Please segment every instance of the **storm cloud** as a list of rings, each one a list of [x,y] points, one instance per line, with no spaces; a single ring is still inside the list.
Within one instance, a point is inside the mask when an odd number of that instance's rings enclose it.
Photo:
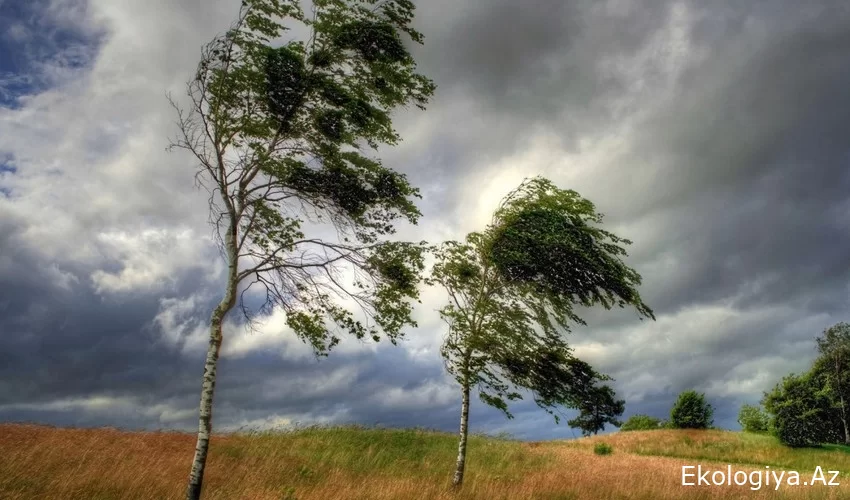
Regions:
[[[569,333],[577,353],[611,376],[629,414],[644,413],[665,417],[678,391],[703,390],[717,409],[716,424],[733,429],[739,404],[755,402],[787,372],[804,370],[815,354],[813,337],[835,322],[850,320],[850,147],[846,138],[850,129],[850,5],[838,0],[760,2],[574,1],[417,1],[417,27],[427,36],[425,45],[414,49],[421,70],[439,85],[428,111],[402,111],[395,119],[404,142],[380,153],[386,164],[406,173],[423,194],[421,224],[402,228],[402,237],[435,241],[460,238],[486,224],[499,199],[525,177],[541,174],[591,199],[605,215],[605,227],[633,241],[627,262],[643,275],[642,295],[658,321],[640,321],[631,310],[584,310],[587,324]],[[240,2],[218,0],[201,9],[197,2],[106,0],[44,0],[0,3],[0,420],[190,430],[195,427],[208,317],[220,294],[223,267],[207,226],[206,194],[193,186],[194,165],[188,156],[163,151],[176,130],[166,91],[179,97],[198,60],[202,44],[229,26]],[[285,327],[280,311],[262,319],[256,331],[247,331],[234,313],[226,331],[213,419],[218,430],[330,422],[454,429],[459,416],[459,390],[444,372],[438,351],[444,328],[436,313],[445,297],[429,288],[416,314],[420,325],[397,347],[347,339],[326,359],[317,360]],[[472,431],[507,432],[527,439],[568,438],[575,433],[526,401],[515,405],[513,421],[478,403],[472,408]]]

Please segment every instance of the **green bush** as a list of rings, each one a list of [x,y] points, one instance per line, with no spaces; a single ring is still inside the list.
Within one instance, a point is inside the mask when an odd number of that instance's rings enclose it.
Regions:
[[[630,417],[624,422],[620,428],[621,431],[627,431],[650,430],[659,429],[664,427],[664,422],[660,419],[646,415],[638,414]]]
[[[613,450],[611,446],[605,443],[600,442],[595,445],[594,449],[594,453],[598,455],[607,455],[611,454]]]
[[[707,429],[713,425],[713,409],[711,405],[706,402],[704,394],[691,390],[682,392],[679,396],[671,411],[671,416],[670,421],[674,428],[685,429]]]
[[[741,407],[737,420],[744,432],[759,433],[768,433],[770,426],[769,415],[759,406],[745,404]]]

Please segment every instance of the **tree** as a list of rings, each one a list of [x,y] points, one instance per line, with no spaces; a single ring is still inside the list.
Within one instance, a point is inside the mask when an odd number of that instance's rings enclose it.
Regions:
[[[523,398],[519,390],[530,391],[538,405],[558,419],[554,412],[559,407],[577,407],[581,395],[601,378],[588,364],[574,358],[563,336],[571,322],[585,324],[574,312],[574,305],[635,306],[640,316],[655,318],[652,312],[642,301],[636,288],[642,278],[619,259],[626,251],[618,245],[631,243],[593,225],[602,221],[593,204],[573,191],[561,190],[544,178],[536,177],[525,181],[505,198],[494,214],[492,223],[482,232],[469,233],[464,242],[449,241],[434,249],[436,260],[428,283],[440,285],[448,292],[449,303],[440,310],[440,316],[448,325],[448,333],[441,350],[447,370],[459,382],[462,397],[459,442],[454,484],[461,486],[465,469],[470,393],[475,386],[481,400],[512,418],[507,403]]]
[[[583,436],[595,435],[604,428],[607,423],[619,428],[623,424],[616,418],[623,414],[625,407],[625,400],[615,400],[615,392],[609,385],[591,387],[588,396],[578,401],[579,416],[569,421],[568,426],[581,429]]]
[[[765,392],[762,404],[770,416],[770,430],[785,444],[792,447],[817,446],[823,443],[848,443],[848,408],[850,393],[850,324],[839,323],[827,329],[816,339],[819,356],[815,359],[808,372],[788,375],[769,392]]]
[[[769,431],[770,427],[770,420],[769,415],[758,406],[744,404],[741,408],[737,420],[744,432],[759,433],[764,433]]]
[[[660,419],[646,415],[640,414],[629,417],[620,427],[620,431],[658,430],[665,427],[665,422]]]
[[[671,415],[670,422],[674,428],[706,429],[713,425],[713,409],[711,405],[706,402],[704,394],[690,390],[680,393],[671,410]]]
[[[850,404],[850,324],[842,322],[824,330],[822,337],[816,339],[818,350],[820,356],[815,362],[814,370],[822,375],[825,386],[835,406],[839,411],[844,437],[844,443],[850,445],[850,427],[848,427],[848,404]]]
[[[314,0],[310,17],[305,16],[299,0],[243,0],[237,20],[231,29],[205,46],[194,78],[188,84],[189,109],[183,109],[169,97],[178,114],[179,136],[170,146],[190,151],[199,164],[198,182],[210,192],[210,220],[228,268],[222,301],[212,311],[199,412],[198,440],[187,490],[189,500],[200,497],[211,428],[212,405],[224,317],[239,303],[250,326],[252,315],[242,298],[255,285],[265,299],[259,313],[282,307],[289,327],[319,355],[326,355],[344,333],[378,339],[383,332],[394,344],[406,326],[416,326],[410,315],[424,267],[423,245],[383,240],[394,233],[398,219],[416,223],[420,214],[413,200],[420,196],[404,177],[366,154],[381,144],[393,145],[401,139],[392,127],[391,110],[412,103],[423,110],[436,86],[417,72],[402,36],[422,44],[423,36],[411,27],[414,7],[410,0]],[[288,29],[282,22],[300,22],[310,31],[306,41],[292,40],[274,47]],[[324,223],[335,238],[325,238],[317,230]],[[361,319],[337,301],[354,303]]]
[[[769,392],[765,393],[762,403],[765,409],[772,416],[770,428],[783,444],[792,447],[812,447],[824,443],[836,442],[842,437],[837,420],[837,411],[830,400],[830,396],[813,372],[799,374],[789,374]]]

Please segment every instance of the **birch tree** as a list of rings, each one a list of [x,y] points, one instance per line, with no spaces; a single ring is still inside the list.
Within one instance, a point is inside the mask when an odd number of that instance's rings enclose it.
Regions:
[[[574,357],[565,339],[571,324],[585,324],[573,306],[634,307],[640,317],[655,318],[650,308],[643,303],[637,289],[642,277],[619,259],[626,254],[621,245],[631,243],[595,226],[602,218],[591,203],[572,191],[559,189],[545,178],[538,177],[525,181],[503,199],[485,231],[469,233],[464,242],[450,241],[434,248],[436,261],[427,282],[444,287],[450,300],[439,312],[449,329],[441,350],[447,371],[458,381],[461,391],[461,412],[458,452],[453,484],[460,487],[464,477],[471,391],[475,390],[482,401],[513,418],[507,403],[522,399],[522,391],[531,392],[536,404],[559,420],[559,408],[577,407],[583,394],[601,378],[588,364]]]
[[[422,44],[423,36],[410,26],[415,8],[410,0],[314,0],[307,14],[298,0],[243,0],[234,26],[205,46],[194,78],[188,84],[188,106],[184,108],[169,97],[178,114],[179,134],[170,147],[191,151],[199,167],[196,180],[209,191],[210,220],[228,268],[221,301],[212,311],[200,402],[198,438],[185,498],[200,498],[212,424],[212,406],[224,318],[239,303],[247,319],[251,319],[243,295],[253,288],[264,301],[261,314],[280,308],[286,313],[286,324],[319,355],[326,355],[344,334],[378,339],[383,335],[394,343],[408,326],[416,326],[410,315],[423,269],[423,244],[389,241],[398,221],[416,222],[420,214],[414,202],[419,194],[400,173],[386,167],[370,154],[381,145],[394,145],[400,140],[389,115],[393,109],[412,104],[423,110],[436,86],[417,71],[404,38]],[[300,24],[308,34],[304,39],[283,40],[293,24]],[[323,225],[336,237],[325,238],[316,230]]]
[[[827,391],[840,416],[845,444],[850,444],[850,427],[848,423],[848,416],[850,400],[850,324],[841,322],[826,329],[821,336],[816,339],[819,357],[815,362],[814,371],[821,374]]]

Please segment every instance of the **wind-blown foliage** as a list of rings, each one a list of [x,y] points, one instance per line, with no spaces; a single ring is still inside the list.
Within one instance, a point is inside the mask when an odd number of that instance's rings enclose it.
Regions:
[[[603,430],[607,423],[619,428],[623,423],[617,418],[625,412],[625,401],[616,399],[615,391],[608,385],[599,386],[593,385],[587,393],[578,402],[577,407],[581,413],[575,418],[567,422],[570,427],[579,428],[584,436],[594,435]]]
[[[634,305],[640,315],[654,318],[653,313],[642,301],[636,287],[641,283],[641,276],[620,259],[627,255],[624,247],[632,242],[596,226],[602,223],[603,216],[595,211],[594,204],[574,191],[559,189],[546,179],[538,177],[527,181],[507,196],[495,214],[488,245],[489,258],[508,284],[515,285],[526,293],[538,293],[552,304],[554,310],[562,311],[574,321],[583,322],[569,312],[575,303],[586,306],[601,305],[607,309],[616,306]]]
[[[366,151],[401,140],[391,124],[391,111],[411,103],[423,109],[436,86],[418,72],[402,36],[421,44],[423,36],[411,27],[414,5],[410,0],[313,0],[310,16],[304,14],[299,0],[244,0],[234,27],[205,46],[194,78],[188,85],[189,108],[184,109],[171,100],[178,112],[180,133],[172,146],[190,151],[199,163],[198,182],[210,191],[210,218],[229,269],[223,299],[213,312],[200,410],[199,439],[187,497],[198,499],[209,437],[212,399],[223,317],[239,302],[247,319],[251,317],[240,296],[255,285],[266,297],[260,312],[283,308],[288,326],[319,355],[326,355],[343,334],[378,339],[382,333],[395,344],[405,326],[414,326],[411,302],[418,298],[417,286],[423,270],[423,244],[385,241],[400,220],[416,223],[420,214],[413,200],[420,196],[401,174],[383,166]],[[289,29],[283,22],[297,22],[307,27],[308,39],[280,42]],[[311,224],[325,224],[337,238],[309,235]],[[339,300],[356,303],[363,319]]]
[[[448,371],[462,387],[461,435],[455,485],[462,483],[465,461],[465,448],[470,388],[476,387],[480,400],[512,417],[507,404],[522,398],[521,391],[528,390],[538,405],[559,420],[556,410],[560,407],[577,407],[586,393],[600,377],[590,366],[574,358],[564,336],[572,322],[585,324],[574,311],[574,305],[633,305],[640,315],[654,318],[652,311],[642,301],[636,288],[641,277],[618,259],[626,253],[618,244],[630,243],[589,224],[602,221],[592,204],[574,192],[559,189],[546,179],[538,177],[524,182],[506,197],[494,215],[493,222],[482,232],[469,233],[464,243],[449,241],[434,249],[436,260],[428,283],[440,285],[449,293],[449,303],[439,311],[450,328],[441,351]],[[544,261],[549,268],[538,268],[533,261]]]

